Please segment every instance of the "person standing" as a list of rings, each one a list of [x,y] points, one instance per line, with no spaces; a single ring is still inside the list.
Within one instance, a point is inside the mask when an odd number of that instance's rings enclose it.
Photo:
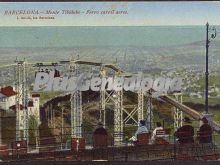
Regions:
[[[182,127],[178,128],[176,132],[175,131],[174,136],[176,136],[178,138],[178,142],[181,144],[192,143],[194,143],[194,129],[191,125],[191,120],[187,117],[185,117],[183,121],[184,123],[184,125]]]
[[[102,123],[100,122],[99,121],[98,126],[95,130],[93,134],[95,135],[99,134],[100,135],[107,135],[107,132],[105,128],[104,128]]]
[[[157,132],[157,131],[162,130],[163,130],[162,124],[160,122],[156,122],[156,127],[153,132],[151,138],[151,143],[154,143],[156,138]]]
[[[137,135],[145,133],[149,133],[148,129],[147,128],[144,120],[140,120],[139,126],[134,136],[129,139],[131,141],[137,141]]]
[[[208,120],[204,117],[201,119],[203,123],[200,128],[198,134],[198,139],[200,143],[211,143],[212,141],[212,135],[213,131],[211,126],[208,124]]]

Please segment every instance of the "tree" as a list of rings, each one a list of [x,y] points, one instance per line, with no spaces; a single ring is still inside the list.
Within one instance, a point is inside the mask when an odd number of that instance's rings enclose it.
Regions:
[[[38,126],[39,124],[36,116],[34,115],[30,115],[29,122],[29,144],[35,145],[36,143],[36,142],[38,135]]]

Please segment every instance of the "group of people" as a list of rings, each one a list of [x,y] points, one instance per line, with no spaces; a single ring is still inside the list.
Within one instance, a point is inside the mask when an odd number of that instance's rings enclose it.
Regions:
[[[147,127],[146,126],[146,125],[144,120],[141,120],[139,124],[139,126],[134,136],[129,139],[129,141],[135,142],[139,139],[137,138],[139,134],[148,133],[150,133]],[[157,135],[157,131],[162,130],[164,130],[164,128],[163,128],[161,123],[160,122],[156,122],[156,128],[153,130],[152,135],[150,139],[150,143],[153,144],[155,141]]]
[[[192,123],[190,119],[191,118],[185,117],[183,120],[183,126],[177,129],[178,130],[174,133],[174,137],[175,135],[177,141],[181,144],[190,143],[194,143],[194,129],[192,125],[190,124]],[[208,121],[206,117],[201,118],[202,124],[200,127],[197,135],[197,139],[199,142],[200,143],[211,143],[212,141],[212,135],[213,131],[211,126],[210,126]],[[149,131],[146,126],[145,123],[145,121],[141,120],[138,128],[134,136],[128,140],[134,142],[138,140],[137,137],[138,134],[149,133]],[[156,123],[156,127],[153,131],[150,140],[150,144],[154,144],[157,137],[157,132],[159,131],[164,130],[161,123],[159,122]],[[160,137],[163,137],[163,135],[161,136],[160,134]],[[164,137],[166,137],[165,135]]]
[[[183,126],[177,129],[177,130],[174,134],[174,135],[179,143],[181,144],[186,143],[194,143],[194,129],[192,125],[191,124],[191,120],[187,117],[186,116],[183,120]],[[211,143],[212,141],[212,128],[209,124],[207,119],[204,116],[201,120],[203,123],[200,128],[197,135],[197,138],[200,143]],[[136,131],[134,136],[129,139],[129,141],[135,142],[138,140],[138,136],[139,134],[150,133],[148,129],[144,120],[141,120],[138,127],[137,131]],[[154,144],[157,137],[157,132],[160,131],[164,130],[161,123],[159,122],[156,123],[156,127],[153,131],[150,138],[150,144]],[[107,132],[104,127],[103,129],[103,125],[102,123],[98,123],[98,127],[94,132],[94,134],[102,134],[107,135]],[[160,137],[164,137],[162,136],[160,135]]]
[[[194,129],[192,125],[190,124],[192,123],[190,119],[187,117],[185,117],[183,121],[185,121],[184,122],[183,126],[178,129],[177,130],[174,134],[175,137],[177,137],[177,139],[180,144],[187,143],[194,143]],[[197,135],[197,139],[199,142],[200,143],[211,143],[212,141],[212,135],[213,131],[211,126],[210,126],[208,121],[206,117],[201,118],[202,124],[200,127]]]

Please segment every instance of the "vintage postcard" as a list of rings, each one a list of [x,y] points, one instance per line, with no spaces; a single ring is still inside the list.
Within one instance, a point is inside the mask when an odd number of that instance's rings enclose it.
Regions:
[[[82,161],[113,161],[183,160],[194,160],[201,161],[220,160],[220,35],[220,2],[173,2],[19,2],[0,2],[0,161],[6,162],[21,161],[53,161],[53,163],[63,161],[73,162]]]

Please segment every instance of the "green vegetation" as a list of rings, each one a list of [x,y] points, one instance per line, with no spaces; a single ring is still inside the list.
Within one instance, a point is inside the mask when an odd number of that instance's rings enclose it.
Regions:
[[[219,87],[220,87],[220,75],[219,74],[217,75],[209,75],[209,86],[214,84]],[[203,76],[201,77],[199,77],[201,78],[197,81],[195,83],[200,86],[199,91],[204,91],[205,87],[205,77]]]
[[[29,121],[29,143],[32,144],[36,144],[36,136],[38,136],[38,124],[37,117],[33,115],[31,115]]]
[[[64,92],[58,92],[60,91],[56,92],[41,92],[40,95],[40,104],[42,105],[43,104],[48,100],[62,94]]]
[[[188,97],[190,96],[183,95],[183,102],[190,102],[195,104],[199,103],[200,104],[204,104],[205,102],[204,98]],[[209,104],[213,104],[212,105],[216,104],[220,104],[220,98],[209,98]]]
[[[133,125],[129,125],[131,126],[126,126],[124,131],[125,139],[126,140],[127,140],[133,136],[134,136],[135,133],[137,129],[137,126]]]

